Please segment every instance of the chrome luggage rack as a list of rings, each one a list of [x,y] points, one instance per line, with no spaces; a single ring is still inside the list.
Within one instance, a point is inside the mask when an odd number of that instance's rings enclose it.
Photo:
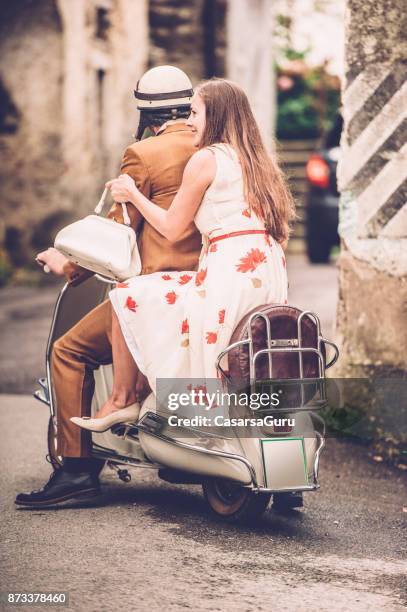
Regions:
[[[321,331],[320,318],[311,311],[304,311],[299,314],[297,321],[297,337],[285,339],[271,339],[271,325],[270,320],[264,313],[256,312],[251,315],[248,322],[248,338],[231,344],[219,354],[216,363],[216,369],[226,381],[233,382],[228,374],[220,365],[221,361],[231,350],[240,346],[248,346],[249,356],[250,389],[253,393],[259,384],[271,384],[288,385],[299,384],[301,389],[301,407],[275,410],[278,412],[298,410],[309,410],[311,406],[305,407],[304,386],[314,384],[322,390],[320,404],[314,405],[314,409],[323,406],[326,400],[324,383],[325,379],[325,370],[336,364],[339,354],[337,346],[323,337]],[[299,368],[299,378],[273,379],[273,356],[277,353],[298,354]],[[252,329],[253,321],[260,318],[265,322],[267,336],[266,340],[267,348],[254,352],[254,347]],[[302,320],[307,316],[313,320],[317,329],[317,348],[303,346]],[[304,354],[313,354],[317,356],[318,362],[318,377],[309,378],[304,376],[304,364],[303,360]],[[268,379],[256,379],[256,363],[261,355],[268,355]],[[324,356],[321,349],[324,344],[332,347],[335,353],[332,359],[325,365]]]

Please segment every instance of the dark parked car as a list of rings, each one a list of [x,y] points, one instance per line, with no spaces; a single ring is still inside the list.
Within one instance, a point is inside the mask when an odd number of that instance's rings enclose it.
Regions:
[[[337,188],[336,172],[340,149],[339,148],[341,134],[343,123],[342,117],[338,115],[333,127],[327,134],[320,150],[312,155],[308,161],[306,171],[309,188],[306,209],[307,249],[309,260],[313,263],[328,263],[332,246],[339,245],[338,226],[338,216],[339,194]]]

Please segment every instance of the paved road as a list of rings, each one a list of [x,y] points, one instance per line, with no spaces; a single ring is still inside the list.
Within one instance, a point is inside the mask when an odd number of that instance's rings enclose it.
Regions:
[[[172,485],[162,482],[148,470],[133,470],[133,482],[124,485],[110,472],[103,475],[105,493],[98,507],[83,507],[53,510],[15,510],[13,503],[15,492],[42,486],[50,469],[44,461],[47,409],[28,396],[1,396],[1,419],[2,442],[1,459],[1,552],[2,562],[0,590],[64,590],[70,593],[71,609],[85,612],[120,611],[156,612],[184,610],[234,612],[250,611],[299,612],[315,609],[333,612],[402,611],[403,607],[403,575],[407,573],[405,533],[403,538],[402,498],[405,493],[401,474],[369,462],[361,448],[330,439],[321,464],[322,490],[306,495],[306,508],[284,517],[269,511],[256,528],[225,526],[209,517],[199,487]]]
[[[16,492],[41,487],[50,472],[44,460],[47,409],[27,395],[2,395],[1,400],[1,553],[0,590],[69,590],[71,609],[88,612],[120,610],[159,612],[163,610],[233,611],[304,611],[314,607],[324,611],[399,611],[407,601],[402,578],[407,573],[405,537],[405,475],[369,461],[364,448],[330,439],[322,458],[320,491],[306,496],[305,509],[283,517],[270,510],[255,528],[224,526],[209,516],[199,487],[170,485],[161,481],[149,470],[134,470],[131,484],[123,484],[109,471],[103,473],[104,494],[97,507],[74,507],[56,510],[15,510],[13,500]],[[42,357],[56,290],[16,288],[0,291],[2,348],[0,367],[0,385],[3,392],[31,391],[33,381],[43,373]],[[325,331],[333,324],[336,296],[336,272],[333,266],[310,267],[300,257],[289,261],[290,303],[320,312]]]

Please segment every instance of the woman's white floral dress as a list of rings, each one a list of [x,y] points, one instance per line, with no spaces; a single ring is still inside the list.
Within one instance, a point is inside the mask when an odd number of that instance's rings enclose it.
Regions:
[[[254,307],[267,303],[287,303],[287,281],[285,259],[281,246],[268,234],[254,234],[229,237],[209,245],[209,239],[231,232],[264,229],[264,223],[250,211],[244,197],[241,167],[234,149],[228,145],[221,144],[211,147],[215,154],[217,167],[215,179],[206,192],[194,221],[203,236],[203,245],[198,271],[161,272],[135,277],[116,286],[109,294],[129,348],[140,369],[148,378],[151,388],[156,391],[156,378],[217,378],[215,363],[218,354],[229,344],[232,333],[244,315]]]

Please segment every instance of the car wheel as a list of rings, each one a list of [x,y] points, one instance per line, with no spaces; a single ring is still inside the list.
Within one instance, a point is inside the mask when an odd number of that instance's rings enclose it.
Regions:
[[[329,263],[331,249],[335,243],[332,226],[327,216],[320,207],[309,207],[307,211],[306,228],[306,237],[308,258],[311,263]]]
[[[319,236],[319,240],[315,239],[308,239],[307,249],[308,253],[308,257],[311,263],[328,263],[330,258],[331,243],[326,240],[324,242]]]

